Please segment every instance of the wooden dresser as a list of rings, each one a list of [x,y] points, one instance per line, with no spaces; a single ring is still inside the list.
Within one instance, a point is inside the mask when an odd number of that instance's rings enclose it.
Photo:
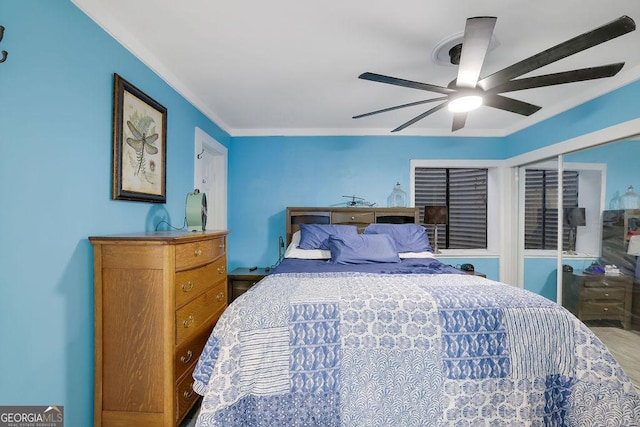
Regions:
[[[625,275],[611,276],[600,274],[563,273],[563,287],[562,304],[581,320],[619,320],[625,329],[631,328],[633,277]]]
[[[95,399],[94,426],[131,426],[142,427],[178,425],[198,398],[192,387],[192,371],[215,323],[227,305],[226,231],[186,232],[171,231],[95,237],[89,238],[94,247],[95,318]]]

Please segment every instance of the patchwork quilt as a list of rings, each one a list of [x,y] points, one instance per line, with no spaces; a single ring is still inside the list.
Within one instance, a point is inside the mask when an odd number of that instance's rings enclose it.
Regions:
[[[291,273],[270,275],[236,300],[219,319],[194,372],[194,390],[204,396],[197,426],[368,426],[640,426],[640,400],[631,382],[606,348],[581,322],[560,306],[540,296],[504,284],[469,275],[441,274],[390,274],[352,273]]]

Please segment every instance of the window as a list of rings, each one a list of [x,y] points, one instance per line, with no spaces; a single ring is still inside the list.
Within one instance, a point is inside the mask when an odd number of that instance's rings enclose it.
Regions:
[[[448,209],[448,225],[438,225],[438,248],[443,249],[487,249],[487,209],[488,187],[488,168],[449,168],[415,167],[414,172],[414,200],[415,206],[420,207],[422,219],[424,216],[424,205],[446,205]],[[430,239],[433,239],[433,226],[428,227]]]
[[[527,169],[525,175],[525,249],[540,249],[555,250],[557,246],[558,222],[558,212],[557,207],[558,195],[558,171],[551,169]],[[563,177],[563,207],[578,207],[578,194],[579,172],[565,170]],[[569,246],[569,227],[563,226],[563,250],[567,250]]]

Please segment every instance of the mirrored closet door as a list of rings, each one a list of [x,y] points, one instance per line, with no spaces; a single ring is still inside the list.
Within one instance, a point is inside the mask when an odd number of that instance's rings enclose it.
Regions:
[[[525,289],[535,292],[560,303],[579,317],[607,345],[640,390],[640,274],[635,274],[638,260],[631,237],[640,232],[640,120],[635,120],[520,156],[514,167],[517,183],[518,238],[514,246],[517,250],[517,283]],[[640,255],[640,237],[638,237],[638,252]]]
[[[640,169],[636,158],[640,152],[640,139],[630,139],[612,142],[565,154],[559,162],[564,171],[576,171],[578,175],[578,198],[574,201],[565,191],[563,212],[565,217],[563,224],[575,240],[572,252],[566,245],[559,253],[563,270],[559,275],[562,304],[582,320],[609,348],[636,385],[640,388],[640,278],[635,277],[637,257],[628,253],[630,237],[636,233],[635,228],[640,228],[640,210],[636,199],[629,199],[629,186],[640,188]]]

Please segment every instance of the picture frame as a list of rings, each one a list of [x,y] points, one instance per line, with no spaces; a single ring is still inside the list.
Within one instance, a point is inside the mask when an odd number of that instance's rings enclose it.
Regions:
[[[166,203],[166,137],[167,109],[149,96],[116,73],[114,74],[112,172],[112,199],[158,203]]]

